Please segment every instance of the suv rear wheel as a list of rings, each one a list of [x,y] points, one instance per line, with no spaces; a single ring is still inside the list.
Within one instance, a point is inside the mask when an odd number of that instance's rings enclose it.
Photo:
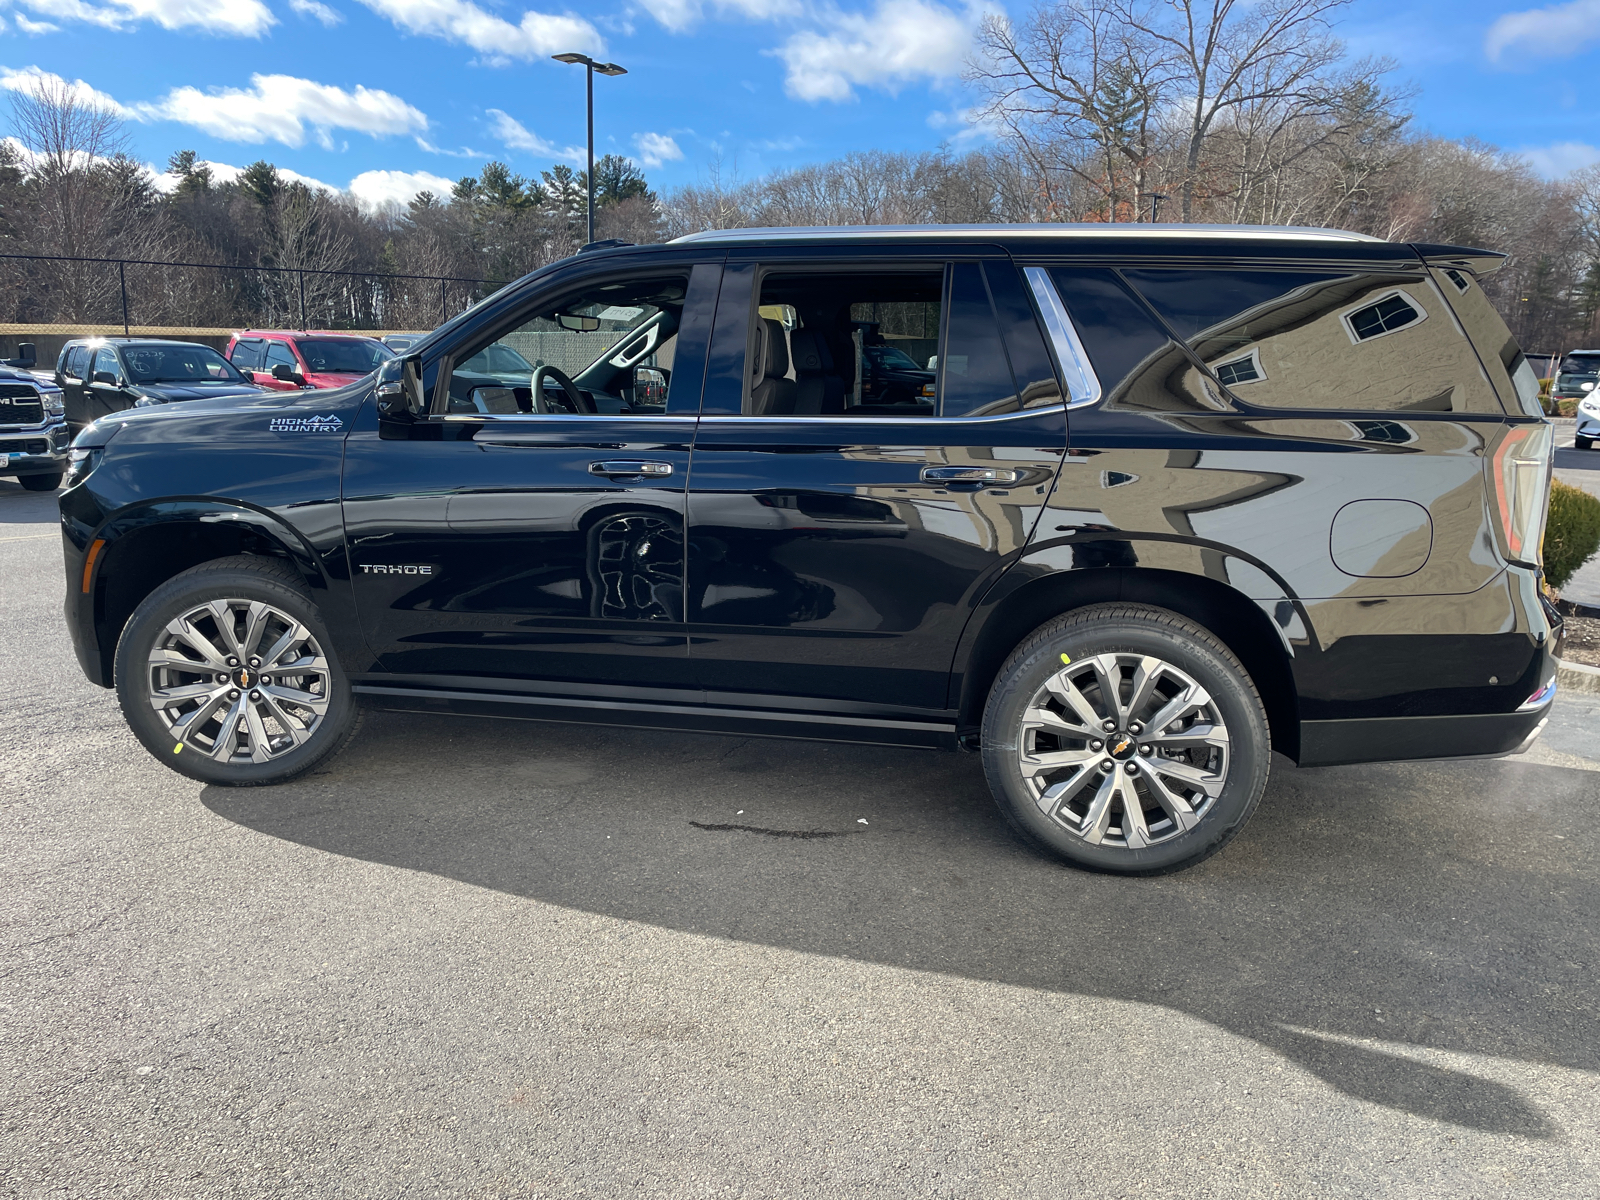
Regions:
[[[1105,604],[1078,610],[1045,624],[1011,654],[991,688],[982,726],[983,761],[990,786],[1007,820],[1034,846],[1089,869],[1128,874],[1158,874],[1185,868],[1215,853],[1240,831],[1264,793],[1270,765],[1270,741],[1265,711],[1251,679],[1229,649],[1203,628],[1170,611],[1141,605]]]
[[[115,683],[123,711],[138,738],[153,755],[177,771],[206,782],[242,786],[277,783],[307,771],[341,748],[355,732],[358,712],[347,680],[334,655],[323,619],[295,573],[273,560],[244,556],[204,563],[169,580],[143,601],[125,626],[116,651]]]

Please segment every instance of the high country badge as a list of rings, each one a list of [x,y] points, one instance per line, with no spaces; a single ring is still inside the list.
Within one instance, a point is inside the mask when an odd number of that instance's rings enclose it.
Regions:
[[[325,416],[295,417],[283,417],[271,419],[269,429],[273,432],[296,433],[312,433],[337,432],[342,429],[343,423],[341,418],[332,414]]]

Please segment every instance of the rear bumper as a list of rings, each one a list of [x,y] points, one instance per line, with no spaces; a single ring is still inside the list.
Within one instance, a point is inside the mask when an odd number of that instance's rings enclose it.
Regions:
[[[1491,758],[1522,753],[1533,744],[1546,723],[1553,696],[1538,708],[1528,712],[1343,720],[1304,721],[1301,725],[1301,752],[1298,764],[1304,767],[1391,761],[1461,758]]]

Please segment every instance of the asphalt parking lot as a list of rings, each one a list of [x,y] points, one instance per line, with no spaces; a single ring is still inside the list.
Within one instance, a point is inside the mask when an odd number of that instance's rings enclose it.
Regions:
[[[1014,841],[989,800],[975,759],[918,752],[379,713],[323,772],[273,790],[212,789],[166,771],[127,734],[112,695],[82,680],[63,631],[54,502],[0,480],[0,500],[0,1197],[231,1196],[1579,1197],[1600,1195],[1600,828],[1600,696],[1562,696],[1548,738],[1524,760],[1300,770],[1280,759],[1259,816],[1224,854],[1183,875],[1137,881],[1087,875],[1041,860]]]

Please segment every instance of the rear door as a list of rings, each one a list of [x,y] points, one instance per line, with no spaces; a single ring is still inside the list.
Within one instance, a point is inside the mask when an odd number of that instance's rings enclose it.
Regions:
[[[809,710],[827,724],[910,718],[946,722],[952,652],[972,606],[1027,542],[1065,451],[1066,427],[1059,387],[1017,271],[1001,251],[964,246],[952,249],[919,247],[854,259],[755,250],[730,256],[719,304],[689,491],[688,617],[693,661],[710,703]]]
[[[89,423],[90,419],[87,415],[87,373],[90,351],[86,345],[79,343],[68,347],[63,351],[57,375],[57,382],[62,387],[65,414],[70,427],[75,432]]]

